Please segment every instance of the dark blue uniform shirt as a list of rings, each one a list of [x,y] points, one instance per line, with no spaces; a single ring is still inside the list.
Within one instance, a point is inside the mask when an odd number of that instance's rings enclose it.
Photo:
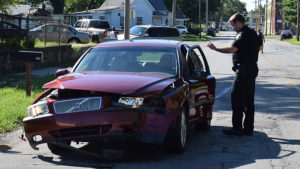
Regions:
[[[234,68],[239,66],[240,65],[246,65],[250,66],[252,65],[256,65],[256,64],[258,60],[259,47],[262,43],[257,34],[254,30],[245,25],[238,33],[235,38],[235,40],[232,45],[234,47],[238,48],[237,52],[233,53],[233,55],[232,59]]]

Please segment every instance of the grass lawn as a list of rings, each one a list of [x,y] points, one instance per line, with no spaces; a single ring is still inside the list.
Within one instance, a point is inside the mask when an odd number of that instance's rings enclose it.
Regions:
[[[78,43],[80,44],[72,44],[72,47],[76,47],[74,48],[78,47],[91,46],[96,44],[97,43],[89,42],[91,43],[84,44]],[[45,43],[44,45],[44,41],[40,41],[39,39],[35,39],[35,47],[44,47]],[[58,42],[46,42],[46,46],[58,46]],[[61,43],[61,45],[66,45],[66,43]]]
[[[271,38],[278,38],[278,36],[274,35],[267,35],[264,37]]]
[[[182,35],[184,41],[206,41],[212,38],[212,36],[208,36],[204,33],[201,34],[201,40],[200,37],[198,35],[186,34]]]
[[[37,96],[45,90],[46,89],[42,89],[42,85],[54,79],[54,75],[50,75],[52,76],[48,76],[41,78],[32,80],[32,90],[31,97],[27,97],[26,95],[25,86],[25,76],[24,79],[15,79],[11,80],[8,82],[6,82],[5,86],[0,88],[0,94],[1,98],[0,103],[0,133],[3,133],[18,128],[22,123],[22,119],[27,116],[27,108]]]
[[[298,40],[295,38],[291,38],[293,39],[284,39],[284,41],[286,41],[290,43],[295,45],[299,45],[300,47],[300,41],[296,41]]]

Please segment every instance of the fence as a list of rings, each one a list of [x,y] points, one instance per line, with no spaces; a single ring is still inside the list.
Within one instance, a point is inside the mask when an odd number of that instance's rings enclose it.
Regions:
[[[46,46],[48,42],[57,42],[61,46],[62,39],[63,25],[65,25],[65,21],[58,19],[54,19],[50,17],[36,16],[29,16],[25,17],[21,15],[15,16],[0,14],[0,48],[24,48],[29,47],[25,46],[32,41],[32,37],[29,37],[29,35],[42,41],[44,41],[44,46]],[[48,30],[47,29],[48,26],[41,27],[37,28],[37,27],[41,25],[51,24],[54,23],[54,29]],[[56,39],[54,39],[50,34],[55,32],[59,34]],[[32,28],[36,28],[35,32],[29,32],[30,28],[32,31]],[[22,44],[23,41],[25,45]]]

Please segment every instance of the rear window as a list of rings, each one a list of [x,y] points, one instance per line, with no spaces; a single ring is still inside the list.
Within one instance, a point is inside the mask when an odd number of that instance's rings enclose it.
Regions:
[[[105,29],[109,29],[110,27],[108,23],[109,22],[101,21],[90,21],[90,26],[88,27],[96,28]]]
[[[177,29],[175,28],[150,28],[147,32],[149,35],[149,37],[176,37],[180,36],[180,35]]]

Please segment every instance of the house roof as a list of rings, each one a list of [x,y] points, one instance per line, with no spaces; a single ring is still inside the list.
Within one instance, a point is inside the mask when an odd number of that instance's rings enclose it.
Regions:
[[[107,0],[100,6],[101,7],[97,9],[100,10],[110,10],[122,8],[125,6],[125,1],[123,0]],[[130,4],[131,3],[135,0],[130,0]]]
[[[26,16],[29,14],[35,16],[50,16],[51,14],[50,10],[51,11],[53,10],[52,6],[48,5],[46,5],[46,10],[42,10],[41,8],[43,7],[40,5],[39,4],[38,8],[33,8],[29,5],[24,5],[20,4],[22,5],[18,5],[12,6],[11,4],[7,10],[7,13],[13,16],[19,15]]]
[[[160,16],[168,16],[168,15],[158,11],[153,11],[153,15]]]
[[[164,0],[148,0],[155,10],[164,10],[168,11],[168,10],[164,2],[162,1]]]

